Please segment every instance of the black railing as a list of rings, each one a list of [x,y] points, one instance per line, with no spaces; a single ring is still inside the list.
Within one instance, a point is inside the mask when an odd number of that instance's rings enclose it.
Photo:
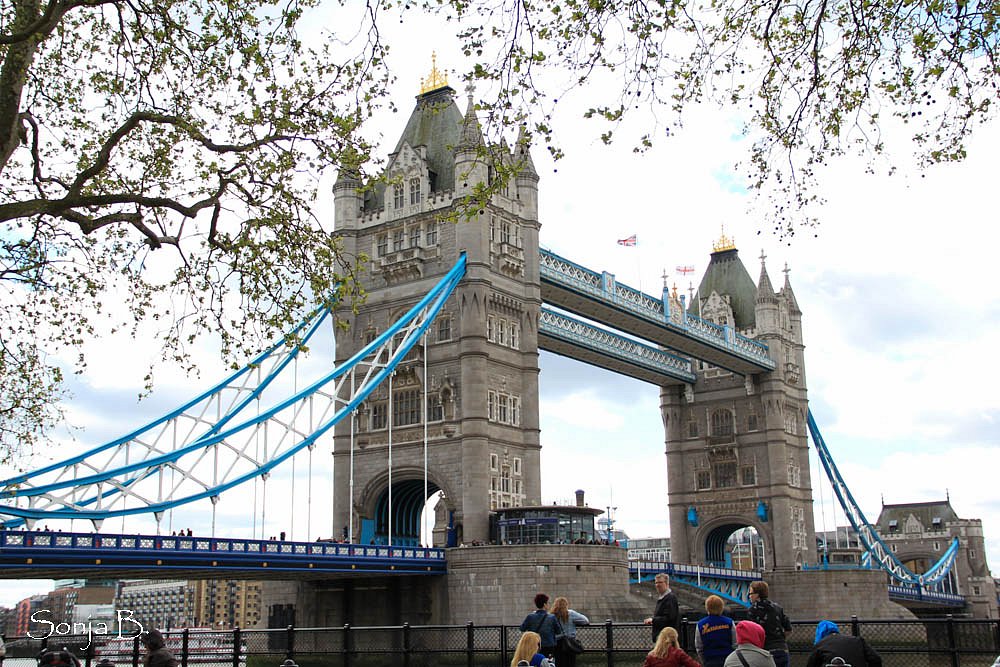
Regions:
[[[307,628],[214,631],[190,630],[163,632],[181,667],[272,667],[293,663],[299,667],[477,667],[508,667],[521,632],[514,626],[468,624],[455,626],[402,626]],[[988,667],[1000,653],[1000,620],[952,619],[868,620],[853,618],[838,622],[842,633],[863,636],[883,657],[885,667]],[[47,647],[72,650],[86,667],[136,667],[143,662],[139,642],[133,637],[95,635],[89,649],[86,636],[55,635],[47,638],[8,641],[6,667],[30,667],[27,659],[34,658]],[[578,627],[578,637],[587,649],[577,660],[579,667],[639,666],[651,645],[651,627],[635,623],[606,623]],[[789,643],[793,667],[804,666],[813,643],[816,621],[794,623]],[[683,621],[680,634],[685,647],[693,651],[694,623]]]

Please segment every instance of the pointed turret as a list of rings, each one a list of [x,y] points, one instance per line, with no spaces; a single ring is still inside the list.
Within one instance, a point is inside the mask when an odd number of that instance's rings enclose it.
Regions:
[[[527,220],[538,220],[538,185],[539,177],[530,154],[530,140],[525,125],[521,124],[516,142],[513,156],[516,172],[516,197],[522,206],[522,214]]]
[[[757,329],[758,333],[763,334],[773,333],[777,331],[779,324],[779,308],[778,299],[773,289],[766,267],[766,256],[762,250],[760,255],[761,265],[761,271],[757,289],[756,305],[755,309]]]
[[[357,156],[350,152],[345,152],[344,159],[333,188],[335,204],[334,218],[336,226],[340,229],[347,229],[356,228],[362,211],[363,205],[362,185],[359,171],[356,164]]]
[[[765,263],[766,257],[762,250],[760,258],[761,260],[761,270],[757,288],[757,303],[768,302],[776,302],[776,295],[774,291],[766,269]]]
[[[530,153],[530,140],[527,133],[526,127],[523,123],[519,129],[518,136],[515,147],[514,156],[518,170],[518,178],[524,177],[532,177],[537,181],[538,175]]]
[[[784,285],[781,291],[781,295],[787,300],[789,311],[792,313],[801,315],[801,311],[798,304],[790,283],[789,276],[790,270],[786,263],[784,271],[785,275],[785,280]]]
[[[468,96],[467,109],[462,122],[460,139],[454,150],[454,178],[456,195],[465,195],[478,183],[486,183],[491,179],[487,163],[485,159],[484,142],[482,131],[476,112],[473,96],[474,89],[471,84],[466,89]]]
[[[484,140],[481,127],[475,109],[475,104],[473,99],[471,85],[468,91],[468,95],[467,108],[463,120],[461,137],[455,151],[457,156],[460,151],[471,150],[475,153],[480,147],[484,145]]]

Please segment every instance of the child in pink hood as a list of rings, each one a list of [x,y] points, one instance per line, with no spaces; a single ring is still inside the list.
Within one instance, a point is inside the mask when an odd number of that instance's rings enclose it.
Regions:
[[[774,661],[769,651],[764,650],[765,632],[762,626],[752,621],[741,621],[736,624],[737,646],[736,650],[727,657],[723,667],[775,667]]]

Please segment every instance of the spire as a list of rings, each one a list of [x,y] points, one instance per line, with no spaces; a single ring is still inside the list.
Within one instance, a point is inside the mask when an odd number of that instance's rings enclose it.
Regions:
[[[785,275],[785,281],[782,289],[782,293],[788,301],[789,309],[792,313],[796,313],[801,314],[801,311],[799,307],[790,283],[789,276],[790,270],[786,262],[783,272]]]
[[[537,179],[538,175],[534,164],[530,154],[530,140],[527,133],[526,125],[522,124],[519,129],[518,137],[516,141],[515,150],[514,154],[519,176],[526,176],[533,177]]]
[[[760,257],[761,263],[761,270],[757,290],[757,300],[758,302],[775,300],[775,293],[768,275],[765,262],[766,256],[762,249]]]
[[[471,82],[466,86],[467,98],[467,107],[463,121],[461,137],[459,142],[456,148],[456,152],[462,149],[476,149],[484,144],[483,136],[476,112],[473,98],[474,88]]]

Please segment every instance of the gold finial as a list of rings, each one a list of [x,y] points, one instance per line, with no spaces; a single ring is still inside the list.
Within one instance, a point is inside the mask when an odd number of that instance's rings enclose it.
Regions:
[[[713,244],[713,252],[717,253],[736,249],[735,240],[725,234],[724,224],[722,228],[719,240]]]
[[[672,296],[674,300],[678,300],[678,289],[676,283],[674,283],[672,291]]]
[[[422,94],[448,86],[447,76],[445,72],[439,71],[436,66],[436,52],[432,52],[432,67],[431,71],[426,78],[421,78],[420,94]]]

